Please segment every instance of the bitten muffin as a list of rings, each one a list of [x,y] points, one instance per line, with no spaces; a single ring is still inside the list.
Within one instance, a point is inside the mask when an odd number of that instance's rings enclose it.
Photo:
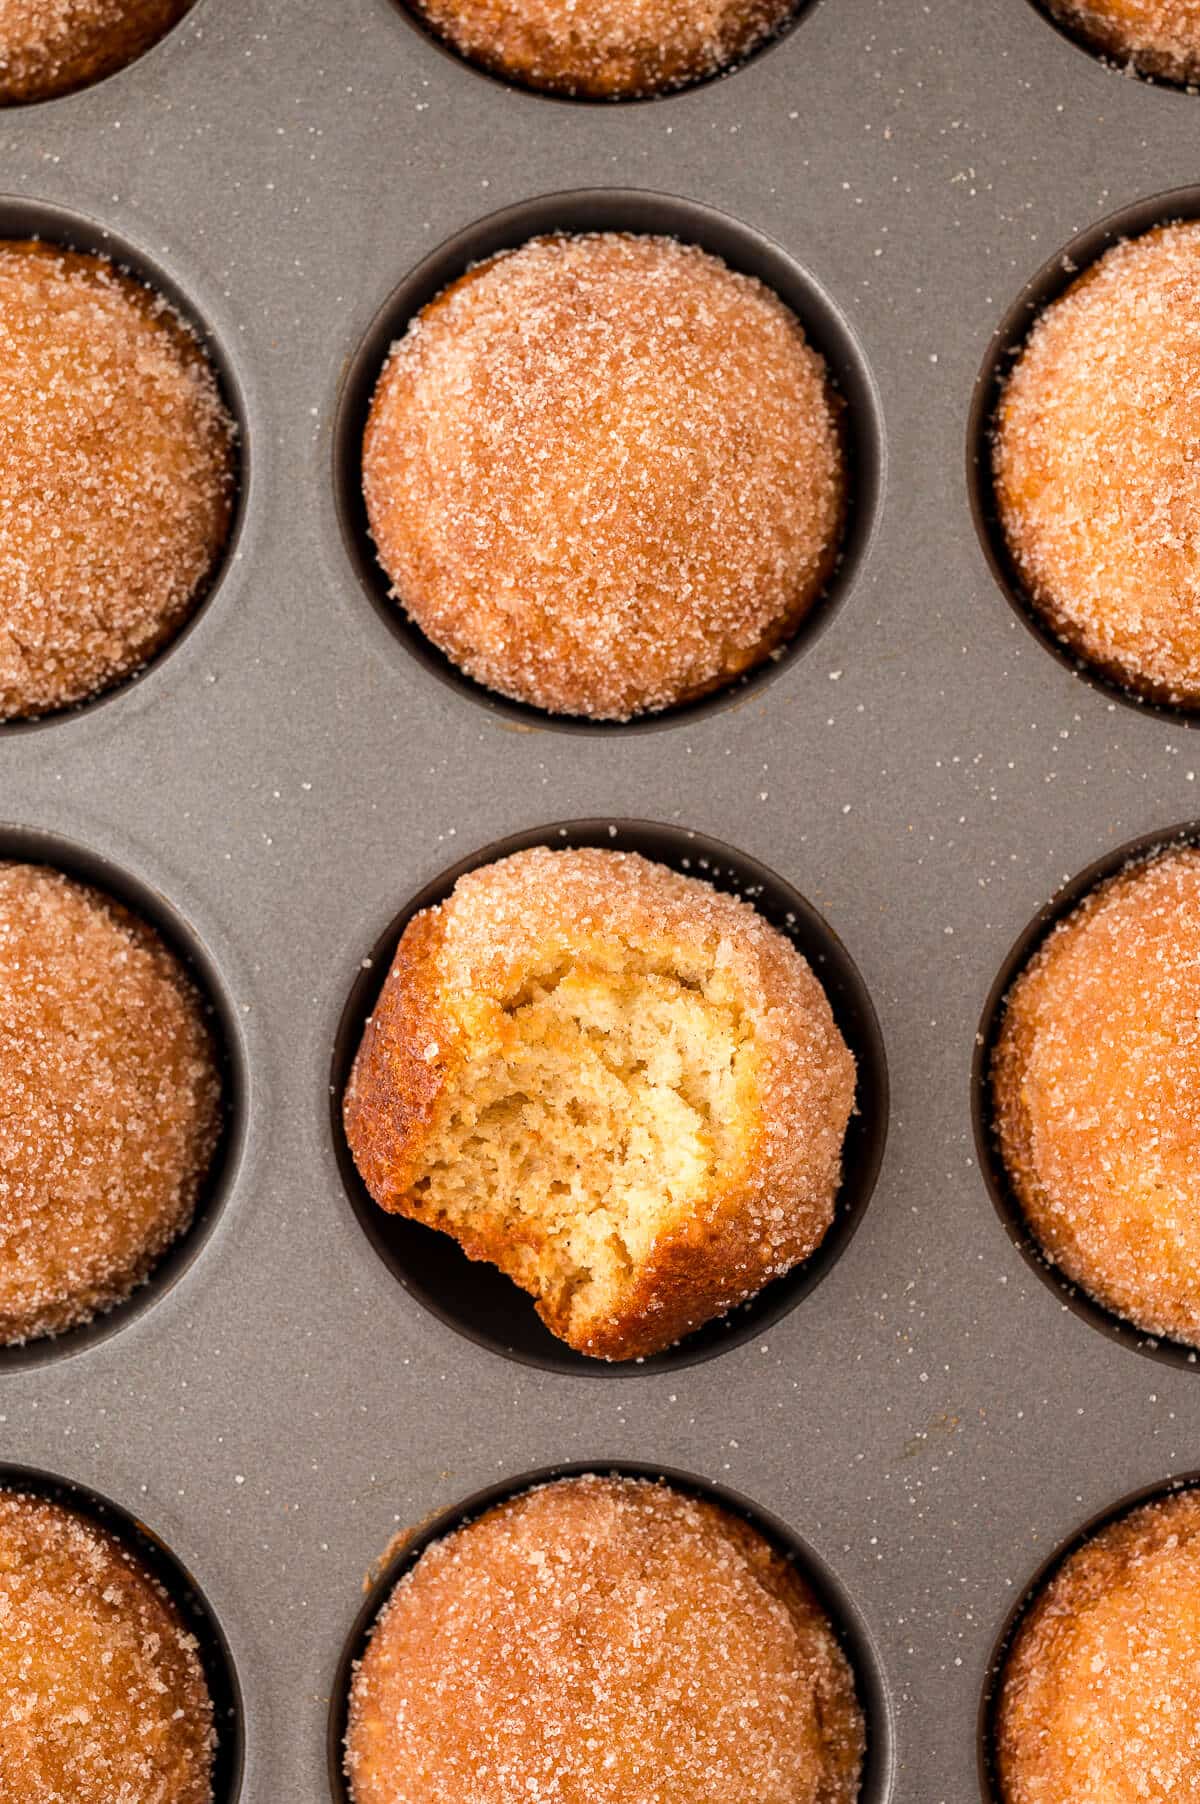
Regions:
[[[344,1102],[345,1130],[358,1169],[379,1206],[452,1234],[471,1258],[491,1261],[533,1296],[545,1325],[580,1352],[615,1360],[651,1354],[732,1307],[814,1252],[833,1221],[843,1140],[855,1093],[855,1066],[817,978],[797,950],[745,902],[632,853],[535,848],[461,876],[449,900],[414,917],[403,935],[356,1058]]]
[[[1062,24],[1090,48],[1141,73],[1188,85],[1200,82],[1200,0],[1049,0],[1050,9]]]
[[[1166,852],[1101,885],[1054,929],[1012,988],[1006,1002],[991,1075],[999,1148],[1013,1189],[1034,1235],[1049,1259],[1098,1301],[1147,1332],[1200,1345],[1200,963],[1200,849],[1188,846]]]
[[[0,1342],[17,1342],[69,1328],[125,1299],[189,1223],[217,1145],[222,1121],[222,1088],[217,1057],[203,1002],[184,969],[152,929],[109,898],[42,867],[0,862],[0,1223]]]
[[[836,562],[847,498],[838,404],[825,367],[793,314],[771,291],[703,251],[663,237],[606,234],[535,239],[471,270],[423,309],[387,359],[371,404],[363,452],[364,493],[371,532],[395,598],[432,642],[473,679],[508,697],[550,712],[620,720],[697,697],[728,683],[782,646],[821,595]]]
[[[1033,605],[1063,642],[1114,680],[1149,699],[1200,707],[1200,338],[1200,220],[1160,228],[1114,246],[1040,316],[1003,389],[995,428],[994,473],[1000,520],[1019,576]]]
[[[865,1736],[852,1672],[820,1605],[798,1573],[757,1532],[713,1503],[692,1499],[660,1483],[591,1476],[552,1483],[504,1503],[427,1549],[396,1586],[352,1681],[346,1765],[354,1804],[730,1804],[848,1804],[858,1796]]]
[[[188,11],[195,0],[0,0],[0,105],[53,98],[111,75],[150,48]]]
[[[996,1723],[996,1758],[1002,1804],[1178,1804],[1200,1797],[1200,1500],[1186,1491],[1141,1507],[1096,1533],[1068,1558],[1023,1619],[1003,1672]]]
[[[34,716],[82,702],[130,676],[179,631],[199,604],[229,534],[236,484],[234,427],[220,397],[215,374],[194,336],[163,299],[104,259],[31,242],[0,241],[0,720]]]
[[[504,0],[411,0],[412,10],[462,56],[501,76],[534,89],[592,99],[633,98],[666,92],[722,72],[764,44],[795,11],[798,0]]]
[[[195,1641],[160,1585],[116,1538],[72,1511],[35,1496],[0,1492],[0,1804],[211,1804],[215,1737],[212,1705]]]

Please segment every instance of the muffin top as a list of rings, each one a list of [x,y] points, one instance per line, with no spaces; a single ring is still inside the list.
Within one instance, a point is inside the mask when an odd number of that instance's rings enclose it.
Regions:
[[[144,53],[189,10],[195,0],[0,0],[0,105],[50,99],[106,77]]]
[[[787,639],[825,586],[836,559],[845,502],[845,470],[836,405],[825,367],[794,316],[772,292],[703,251],[666,238],[610,234],[536,239],[473,269],[425,308],[391,352],[375,392],[364,442],[364,490],[371,531],[395,596],[424,633],[469,675],[493,690],[546,711],[618,720],[707,693],[766,657]]]
[[[44,867],[0,862],[0,1086],[7,1103],[0,1115],[0,1341],[18,1341],[70,1327],[124,1298],[189,1222],[218,1141],[222,1116],[220,1071],[203,1001],[177,959],[153,930],[111,899]]]
[[[60,709],[100,693],[134,672],[178,631],[196,606],[228,536],[235,492],[234,426],[220,398],[215,376],[194,336],[163,299],[103,259],[31,242],[0,241],[0,719],[22,718]]]
[[[1186,84],[1200,81],[1200,0],[1051,0],[1052,9],[1085,43],[1103,55],[1129,65],[1144,74]]]
[[[352,1685],[346,1763],[355,1804],[656,1804],[848,1804],[857,1796],[865,1731],[851,1669],[819,1604],[797,1572],[752,1529],[711,1502],[695,1500],[661,1483],[590,1476],[564,1480],[519,1495],[427,1549],[399,1583],[376,1625]]]

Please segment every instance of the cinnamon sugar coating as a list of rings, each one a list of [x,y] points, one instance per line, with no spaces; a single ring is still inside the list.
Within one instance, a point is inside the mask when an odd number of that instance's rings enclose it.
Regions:
[[[120,69],[151,47],[188,11],[195,0],[0,0],[0,105],[50,99],[106,77]]]
[[[1048,1258],[1098,1301],[1147,1332],[1200,1346],[1200,960],[1200,848],[1171,850],[1104,883],[1053,931],[1009,992],[990,1076],[1002,1159],[1030,1227]]]
[[[189,1223],[219,1138],[223,1107],[219,1069],[203,1002],[179,962],[153,930],[112,900],[44,867],[0,862],[0,1146],[0,1342],[18,1342],[71,1327],[126,1298]]]
[[[38,1497],[0,1492],[0,1804],[212,1804],[211,1772],[215,1742],[212,1706],[196,1644],[160,1585],[115,1538],[74,1512]]]
[[[1200,82],[1200,0],[1048,0],[1052,10],[1068,29],[1099,53],[1144,73],[1187,85]]]
[[[1003,390],[993,447],[996,495],[1008,545],[1031,600],[1057,636],[1111,677],[1146,697],[1196,708],[1200,700],[1200,220],[1163,227],[1114,246],[1040,316]]]
[[[1181,1804],[1200,1796],[1200,1497],[1190,1490],[1143,1506],[1099,1531],[1066,1560],[1020,1625],[1003,1674],[997,1721],[997,1761],[1002,1804]]]
[[[355,1061],[344,1104],[347,1138],[358,1168],[378,1205],[454,1235],[470,1257],[490,1261],[532,1294],[543,1322],[579,1352],[624,1360],[658,1351],[744,1300],[814,1252],[833,1222],[844,1138],[855,1092],[855,1066],[820,984],[799,951],[744,901],[631,853],[534,848],[467,873],[446,902],[415,917],[403,936]]]
[[[642,97],[675,89],[721,72],[762,46],[795,11],[797,0],[412,0],[414,12],[464,57],[507,79],[544,91],[596,99]]]
[[[32,242],[0,241],[0,720],[34,716],[85,700],[131,675],[179,631],[199,603],[230,531],[236,479],[233,423],[221,400],[215,375],[194,336],[163,299],[103,259]]]
[[[661,1483],[589,1476],[552,1483],[508,1501],[427,1549],[394,1589],[353,1679],[346,1764],[355,1804],[800,1804],[850,1804],[858,1795],[865,1729],[851,1670],[820,1605],[798,1573],[749,1526],[708,1501],[695,1500]]]
[[[825,366],[788,308],[768,289],[699,249],[663,237],[606,234],[541,238],[474,268],[427,306],[393,348],[376,388],[363,445],[364,492],[371,531],[398,604],[450,659],[487,688],[547,711],[617,720],[706,694],[759,663],[787,640],[824,590],[836,562],[847,496],[838,407]]]

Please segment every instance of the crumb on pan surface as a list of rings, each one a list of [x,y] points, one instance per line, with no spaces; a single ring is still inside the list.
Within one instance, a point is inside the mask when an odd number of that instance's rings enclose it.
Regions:
[[[467,873],[446,903],[415,916],[403,936],[357,1055],[344,1104],[348,1142],[367,1187],[380,1206],[451,1233],[472,1258],[491,1260],[531,1294],[546,1325],[581,1353],[625,1359],[659,1350],[746,1298],[813,1252],[833,1220],[845,1131],[854,1101],[855,1067],[818,980],[797,950],[746,902],[631,853],[534,848]]]
[[[769,39],[796,10],[797,0],[411,0],[412,10],[462,55],[496,74],[538,89],[585,98],[632,98],[668,91],[716,74],[747,57]]]
[[[1097,1532],[1067,1559],[1021,1623],[1003,1673],[996,1722],[996,1760],[1003,1804],[1180,1804],[1200,1796],[1200,1497],[1190,1490],[1140,1507]]]
[[[745,1804],[850,1804],[858,1795],[866,1732],[851,1670],[820,1605],[796,1570],[740,1519],[655,1481],[587,1477],[557,1481],[507,1501],[424,1551],[385,1605],[352,1683],[346,1765],[355,1804]]]
[[[1063,24],[1101,54],[1146,74],[1186,84],[1200,83],[1200,0],[1047,0],[1051,10]]]
[[[1095,1299],[1144,1330],[1200,1346],[1200,849],[1189,845],[1164,852],[1102,884],[1053,930],[1008,993],[991,1072],[995,1121],[1003,1163],[1030,1228],[1048,1257]]]
[[[149,49],[188,11],[195,0],[0,0],[0,105],[50,99],[112,74]]]
[[[1030,600],[1061,639],[1110,678],[1153,700],[1200,707],[1200,220],[1165,226],[1113,246],[1040,315],[1002,390],[993,439],[995,493],[1006,541]]]
[[[132,674],[179,631],[196,607],[229,535],[236,485],[235,432],[210,365],[193,334],[162,298],[102,258],[26,241],[0,241],[0,720],[34,716],[82,702]]]
[[[371,532],[395,599],[430,640],[471,677],[499,694],[550,712],[618,720],[707,694],[761,662],[786,642],[822,593],[836,563],[847,499],[839,400],[794,314],[767,288],[698,248],[653,235],[602,234],[537,238],[472,269],[423,309],[389,354],[371,404],[363,451],[364,494]]]
[[[0,1804],[211,1804],[215,1738],[212,1707],[196,1643],[160,1585],[114,1537],[72,1511],[38,1497],[0,1491]]]
[[[153,930],[110,899],[44,867],[0,862],[0,1087],[6,1102],[0,1113],[0,1343],[17,1342],[74,1326],[126,1298],[189,1223],[217,1144],[222,1120],[222,1086],[204,1003],[178,961]]]

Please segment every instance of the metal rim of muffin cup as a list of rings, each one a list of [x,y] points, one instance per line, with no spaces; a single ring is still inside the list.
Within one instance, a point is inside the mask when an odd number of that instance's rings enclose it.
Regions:
[[[463,53],[421,16],[409,0],[383,0],[384,8],[447,61],[488,85],[529,99],[594,110],[648,105],[673,100],[725,81],[748,69],[788,39],[819,0],[793,0],[788,14],[769,34],[746,54],[723,67],[661,91],[626,95],[600,96],[548,90],[494,68]]]
[[[207,8],[208,0],[193,0],[188,9],[142,50],[99,77],[84,80],[57,93],[20,100],[0,101],[0,118],[9,113],[24,112],[44,106],[56,106],[62,102],[74,100],[108,86],[151,57],[203,9]]]
[[[870,994],[850,955],[817,910],[793,887],[753,858],[703,834],[656,822],[601,817],[556,823],[516,833],[470,854],[426,884],[389,923],[365,960],[358,961],[336,1032],[329,1088],[333,1144],[346,1198],[367,1241],[408,1295],[453,1331],[493,1354],[554,1373],[620,1378],[659,1373],[705,1361],[760,1336],[793,1310],[839,1260],[856,1232],[874,1190],[887,1136],[889,1088],[884,1042]],[[719,1318],[662,1352],[636,1360],[610,1361],[576,1352],[541,1323],[530,1297],[490,1263],[470,1261],[452,1236],[384,1211],[372,1198],[354,1164],[342,1123],[343,1096],[355,1054],[403,931],[416,914],[446,899],[460,876],[518,851],[544,845],[556,849],[585,846],[632,851],[746,898],[804,954],[820,981],[858,1066],[856,1098],[843,1149],[843,1173],[832,1224],[810,1257]]]
[[[978,1778],[981,1804],[1008,1804],[998,1778],[996,1758],[997,1719],[1005,1669],[1018,1633],[1031,1610],[1070,1558],[1091,1542],[1097,1535],[1143,1506],[1168,1499],[1200,1486],[1200,1472],[1189,1472],[1139,1488],[1100,1509],[1062,1540],[1037,1568],[1006,1613],[986,1664],[977,1715]]]
[[[1051,1261],[1030,1227],[1004,1166],[995,1127],[990,1078],[991,1062],[1003,1019],[1005,1002],[1012,985],[1054,929],[1103,883],[1158,853],[1185,846],[1200,846],[1200,820],[1141,835],[1104,854],[1060,887],[1029,921],[1010,948],[988,993],[976,1035],[971,1074],[971,1110],[977,1160],[988,1194],[1013,1245],[1062,1306],[1119,1345],[1178,1368],[1200,1368],[1200,1349],[1164,1336],[1153,1335],[1099,1302]]]
[[[61,1505],[107,1532],[158,1582],[196,1642],[212,1705],[217,1740],[212,1777],[213,1804],[236,1804],[241,1794],[245,1760],[245,1708],[237,1669],[224,1629],[200,1585],[183,1561],[144,1521],[91,1486],[36,1467],[0,1461],[0,1494],[23,1494]]]
[[[399,1581],[428,1548],[500,1504],[558,1480],[587,1476],[632,1478],[661,1482],[687,1495],[717,1505],[748,1524],[798,1571],[821,1604],[852,1670],[866,1728],[867,1747],[856,1804],[887,1804],[892,1792],[894,1760],[890,1701],[882,1663],[866,1621],[845,1584],[796,1530],[739,1492],[673,1466],[625,1459],[560,1462],[503,1479],[437,1512],[401,1538],[373,1575],[342,1648],[331,1683],[326,1743],[329,1784],[333,1804],[355,1804],[343,1765],[353,1672],[365,1651],[378,1618]]]
[[[1064,294],[1079,276],[1117,242],[1138,237],[1159,226],[1200,218],[1200,186],[1187,186],[1134,201],[1078,232],[1027,281],[994,330],[975,382],[969,412],[966,449],[967,483],[973,524],[990,573],[1018,620],[1058,662],[1106,698],[1148,717],[1200,728],[1200,703],[1190,707],[1145,695],[1081,654],[1056,633],[1031,600],[1009,548],[996,501],[992,464],[993,425],[1004,383],[1041,313]]]
[[[139,1318],[179,1282],[198,1260],[232,1194],[243,1159],[248,1128],[248,1072],[245,1050],[235,1011],[215,961],[195,929],[161,891],[105,855],[60,834],[0,821],[0,861],[42,865],[107,895],[150,926],[177,957],[200,993],[214,1041],[222,1083],[223,1127],[188,1227],[168,1246],[146,1277],[125,1299],[87,1321],[53,1334],[0,1346],[0,1375],[56,1362],[97,1347]]]
[[[66,706],[30,717],[0,721],[0,738],[44,730],[75,721],[118,703],[134,688],[151,681],[191,634],[215,602],[236,559],[244,530],[251,475],[247,404],[235,368],[220,338],[193,299],[156,259],[120,231],[82,213],[39,199],[0,194],[0,241],[34,239],[57,248],[102,257],[164,299],[193,334],[213,370],[220,397],[234,423],[234,496],[228,535],[209,573],[202,583],[185,619],[165,644],[135,670],[99,692]]]
[[[708,205],[652,190],[599,188],[548,194],[518,203],[470,223],[423,259],[391,293],[354,349],[338,387],[332,440],[334,501],[344,550],[363,593],[395,642],[444,688],[484,708],[500,722],[585,736],[646,733],[694,723],[755,696],[811,648],[852,591],[875,537],[884,489],[886,453],[880,397],[859,339],[826,289],[779,244],[764,233]],[[362,486],[361,449],[370,403],[389,352],[421,310],[467,269],[539,236],[607,231],[664,235],[698,246],[765,284],[798,316],[808,342],[822,355],[841,406],[841,434],[847,465],[847,506],[836,567],[824,588],[785,645],[733,681],[699,698],[625,720],[604,720],[551,712],[494,692],[465,673],[424,634],[393,595],[370,534]]]
[[[1106,72],[1175,94],[1194,95],[1200,92],[1199,84],[1144,69],[1131,59],[1119,60],[1090,40],[1081,22],[1073,25],[1068,19],[1056,13],[1049,0],[1029,0],[1030,7],[1056,34],[1075,50]]]

